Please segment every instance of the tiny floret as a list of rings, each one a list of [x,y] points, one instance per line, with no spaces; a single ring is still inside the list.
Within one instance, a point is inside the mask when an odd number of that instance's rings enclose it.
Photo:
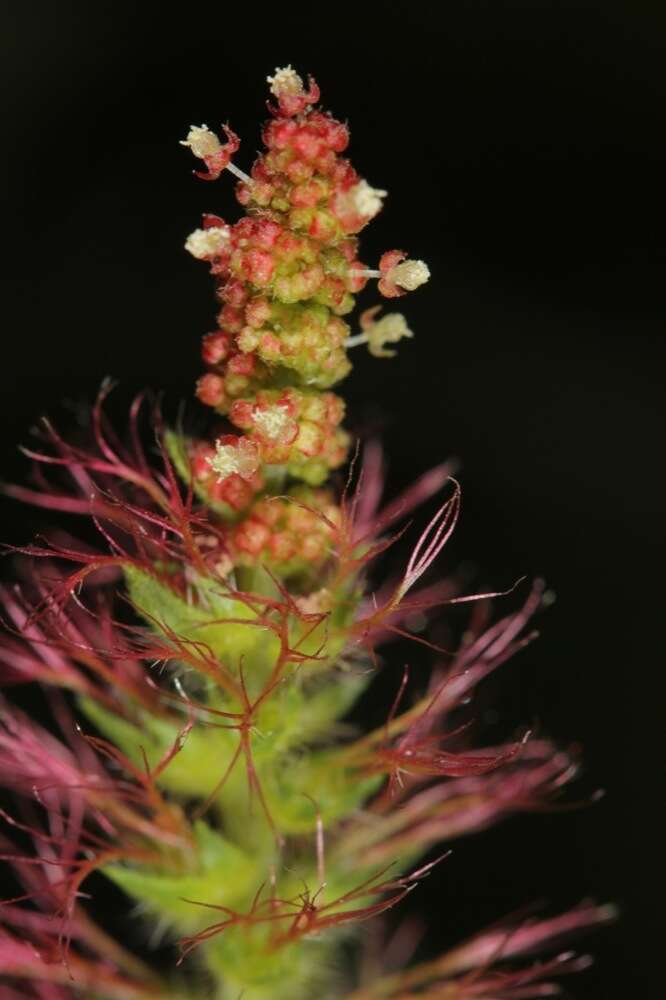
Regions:
[[[219,137],[204,124],[200,126],[191,126],[186,139],[179,143],[184,146],[189,147],[194,155],[201,159],[214,155],[220,151],[222,147]]]
[[[237,439],[231,436],[218,440],[215,445],[215,454],[206,460],[216,475],[219,482],[223,482],[234,473],[244,479],[251,479],[256,473],[259,463],[258,450],[253,443],[244,438]]]
[[[283,68],[276,68],[273,76],[267,77],[267,81],[270,85],[270,91],[274,96],[278,97],[289,95],[299,95],[303,93],[304,87],[302,79],[290,64]]]
[[[380,280],[378,286],[380,293],[389,298],[401,296],[419,287],[429,279],[430,275],[429,269],[423,261],[407,259],[406,253],[400,250],[391,250],[383,254],[379,263]]]
[[[308,86],[306,90],[302,77],[289,65],[283,68],[276,68],[273,77],[267,77],[271,92],[277,100],[278,108],[268,107],[272,114],[290,118],[305,112],[307,108],[316,103],[319,99],[320,94],[318,86],[312,77],[308,77]]]
[[[409,329],[405,317],[399,313],[390,313],[375,322],[371,321],[365,328],[369,352],[374,356],[382,358],[395,356],[395,351],[385,349],[385,344],[397,342],[404,338],[413,338],[413,332]]]
[[[408,291],[412,291],[419,287],[428,281],[430,274],[428,266],[422,260],[407,260],[390,269],[387,275],[390,281]]]
[[[230,237],[230,230],[228,226],[194,230],[185,241],[185,248],[193,257],[203,260],[219,255],[229,247]]]
[[[387,195],[387,191],[373,188],[365,180],[361,180],[348,191],[344,197],[345,204],[354,212],[369,219],[378,214],[382,207],[382,201]]]
[[[195,175],[201,179],[210,181],[218,178],[224,169],[228,169],[245,181],[250,181],[249,177],[231,163],[232,156],[238,151],[240,144],[240,138],[226,125],[221,125],[227,141],[223,144],[215,133],[205,125],[191,127],[185,140],[181,141],[181,145],[188,147],[196,157],[203,160],[207,168],[205,173],[195,171]]]
[[[256,412],[253,419],[255,425],[261,433],[267,438],[271,440],[276,440],[281,436],[290,423],[291,419],[286,409],[280,406],[273,406]]]

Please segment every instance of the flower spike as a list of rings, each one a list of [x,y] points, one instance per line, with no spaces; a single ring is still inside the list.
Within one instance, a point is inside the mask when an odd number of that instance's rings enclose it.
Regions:
[[[264,148],[247,174],[233,163],[241,139],[226,125],[223,140],[205,125],[191,127],[183,143],[202,163],[201,180],[233,173],[240,218],[229,221],[209,211],[185,240],[185,251],[209,267],[217,310],[203,337],[196,397],[208,410],[198,432],[167,427],[159,408],[140,396],[131,404],[126,432],[115,431],[107,415],[108,380],[73,444],[46,421],[25,455],[32,464],[30,484],[2,486],[4,493],[68,519],[32,544],[15,547],[17,583],[1,585],[0,681],[45,716],[39,723],[0,695],[0,860],[11,867],[15,889],[0,909],[0,997],[48,1000],[203,1000],[211,995],[256,1000],[298,1000],[326,994],[362,1000],[555,996],[555,978],[583,967],[587,959],[564,951],[537,965],[502,966],[566,934],[609,921],[611,909],[590,904],[548,920],[506,921],[426,964],[377,976],[365,987],[349,956],[359,954],[368,923],[404,901],[449,853],[449,842],[527,810],[552,811],[578,772],[578,755],[522,728],[491,742],[478,735],[473,700],[478,686],[535,638],[531,620],[545,603],[544,584],[537,580],[521,605],[492,620],[491,601],[512,602],[514,588],[469,594],[464,574],[424,581],[457,526],[461,493],[453,462],[440,463],[383,506],[384,462],[376,441],[363,449],[344,428],[345,405],[336,388],[351,371],[348,349],[364,343],[374,358],[392,357],[394,345],[413,336],[407,317],[371,303],[352,332],[354,299],[374,279],[378,296],[395,299],[421,287],[431,276],[426,263],[390,249],[372,269],[363,262],[358,234],[381,212],[387,192],[364,179],[346,157],[350,129],[319,107],[319,86],[287,65],[268,76],[270,118],[263,127]],[[438,657],[429,681],[406,667],[385,724],[358,734],[346,720],[383,665],[377,652],[397,636],[418,643]],[[122,945],[96,923],[96,887],[104,878],[153,933],[180,942],[180,959],[162,977],[133,954],[130,921],[116,921]],[[449,494],[418,537],[404,570],[377,581],[379,559],[409,528],[403,519],[445,487]],[[430,618],[449,609],[447,649],[433,641]],[[87,518],[83,542],[75,524]]]

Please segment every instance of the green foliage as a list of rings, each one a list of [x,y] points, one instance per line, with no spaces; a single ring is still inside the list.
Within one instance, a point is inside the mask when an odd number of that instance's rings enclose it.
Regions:
[[[159,788],[182,804],[208,802],[206,817],[192,822],[193,844],[191,852],[167,853],[149,864],[135,861],[107,864],[102,871],[139,904],[139,910],[176,938],[197,933],[226,914],[209,908],[219,906],[247,914],[257,891],[281,862],[275,833],[291,844],[289,865],[281,873],[276,887],[283,899],[297,899],[304,886],[318,888],[315,840],[318,821],[328,829],[359,809],[380,784],[379,776],[360,777],[337,747],[341,720],[368,685],[372,672],[336,659],[333,654],[343,647],[350,615],[349,602],[343,600],[327,620],[303,640],[305,625],[296,615],[289,618],[288,635],[306,659],[287,666],[284,677],[258,709],[247,740],[265,809],[248,784],[247,759],[239,750],[241,735],[234,723],[204,712],[158,779]],[[260,614],[207,578],[191,576],[191,592],[187,601],[170,585],[163,566],[157,576],[129,565],[125,571],[128,593],[148,628],[174,651],[167,670],[207,709],[240,713],[243,706],[210,675],[178,659],[178,651],[205,648],[219,664],[233,664],[232,675],[238,680],[241,661],[248,690],[257,694],[280,658],[280,644],[275,632],[262,623]],[[235,1000],[242,987],[255,1000],[337,995],[333,973],[341,933],[290,942],[276,950],[271,947],[271,925],[259,923],[255,926],[233,925],[200,946],[196,954],[218,983],[216,996]],[[171,749],[187,719],[186,704],[178,712],[168,703],[160,715],[126,699],[124,712],[116,712],[89,698],[80,698],[80,708],[92,724],[136,766],[154,770]],[[359,876],[344,862],[327,870],[328,896],[352,890]],[[210,798],[238,752],[236,763],[217,792]]]
[[[159,633],[170,641],[176,652],[179,640],[195,648],[206,647],[221,664],[237,666],[242,659],[249,677],[264,679],[279,653],[279,643],[273,632],[261,625],[258,615],[245,604],[224,594],[220,583],[192,575],[190,584],[189,601],[184,600],[176,591],[147,573],[127,565],[125,574],[129,596],[136,609]]]
[[[260,885],[264,874],[260,867],[259,859],[248,854],[238,845],[231,842],[203,821],[193,823],[194,848],[182,871],[172,871],[168,867],[151,869],[114,864],[104,867],[104,873],[128,894],[141,901],[143,908],[182,933],[193,932],[210,920],[210,914],[194,904],[201,902],[214,905],[236,906],[245,903],[249,885]]]

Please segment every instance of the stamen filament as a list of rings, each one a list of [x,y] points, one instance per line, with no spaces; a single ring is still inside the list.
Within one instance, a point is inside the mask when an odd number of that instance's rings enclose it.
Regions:
[[[352,277],[376,278],[378,279],[382,277],[382,272],[376,269],[354,269],[349,272]]]
[[[226,168],[228,170],[240,180],[247,184],[252,184],[253,182],[251,177],[232,162],[230,162]]]
[[[368,336],[366,333],[362,333],[345,339],[344,344],[345,348],[350,348],[364,344],[368,342]]]

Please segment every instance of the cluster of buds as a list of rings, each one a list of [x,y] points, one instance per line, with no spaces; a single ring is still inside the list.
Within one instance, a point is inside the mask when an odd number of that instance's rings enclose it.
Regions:
[[[273,465],[286,465],[291,475],[318,486],[327,476],[329,470],[339,467],[345,461],[348,445],[348,435],[338,427],[344,414],[344,402],[332,392],[321,393],[293,389],[260,391],[253,401],[241,400],[234,403],[228,416],[235,426],[245,431],[257,445],[266,462]]]
[[[339,509],[331,493],[325,490],[314,490],[307,487],[295,487],[290,498],[263,498],[253,505],[243,520],[231,527],[229,542],[231,552],[237,565],[253,565],[259,562],[270,567],[283,578],[303,574],[321,566],[331,555],[340,516]]]
[[[204,336],[202,354],[207,371],[198,381],[197,396],[249,436],[258,449],[257,469],[264,465],[286,466],[290,476],[316,486],[347,458],[349,438],[339,427],[343,405],[332,393],[320,394],[341,380],[351,368],[345,349],[364,342],[378,358],[392,355],[383,346],[411,334],[402,315],[374,319],[379,306],[364,314],[361,334],[354,336],[344,317],[354,308],[354,296],[374,277],[381,293],[389,298],[417,288],[430,276],[424,262],[406,260],[403,251],[388,251],[373,271],[359,260],[357,234],[377,215],[387,192],[371,187],[342,155],[350,140],[347,126],[315,107],[320,91],[312,79],[307,88],[292,68],[278,69],[268,82],[277,105],[269,106],[273,116],[262,132],[267,151],[258,157],[248,176],[231,161],[241,145],[237,136],[225,126],[226,144],[205,126],[192,126],[184,144],[206,165],[197,176],[216,180],[226,168],[238,178],[236,194],[247,215],[232,226],[213,213],[204,215],[202,225],[187,238],[186,248],[195,258],[208,262],[221,306],[216,330]],[[250,480],[229,461],[229,442],[221,442],[221,458],[209,468],[219,467],[221,493],[237,490],[238,479],[226,483],[225,474]]]
[[[218,439],[215,446],[203,441],[191,444],[189,459],[195,482],[208,503],[218,509],[228,507],[230,515],[239,514],[226,528],[224,565],[227,570],[235,566],[266,565],[284,578],[318,567],[330,556],[336,529],[340,522],[340,511],[330,491],[303,485],[293,487],[288,498],[263,496],[265,484],[260,469],[260,448],[250,436],[225,435]],[[315,461],[311,460],[310,468],[313,475],[318,471]]]

